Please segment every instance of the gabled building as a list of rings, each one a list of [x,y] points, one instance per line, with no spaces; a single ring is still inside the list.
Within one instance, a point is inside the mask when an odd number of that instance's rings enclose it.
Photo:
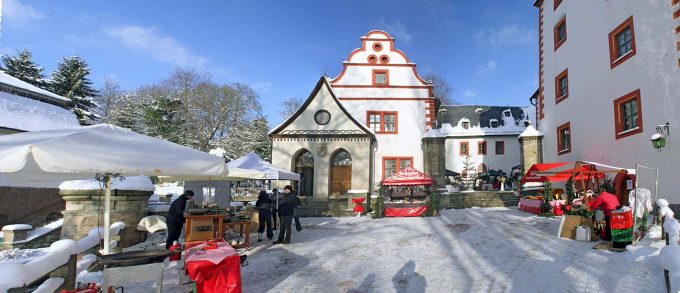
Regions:
[[[604,1],[538,0],[534,5],[539,9],[539,91],[536,104],[538,130],[544,133],[543,156],[546,162],[586,160],[624,168],[635,168],[636,163],[659,169],[659,196],[668,198],[671,202],[680,203],[680,195],[674,189],[680,163],[680,146],[674,137],[678,135],[676,129],[680,124],[680,2],[676,0],[660,1],[621,0]],[[615,178],[614,185],[620,195],[626,194],[631,186],[627,183],[633,176],[620,175]],[[649,139],[659,131],[666,139],[665,148],[656,151]],[[653,178],[646,178],[644,184],[653,186]]]
[[[416,71],[416,64],[411,62],[406,55],[395,47],[394,39],[384,31],[371,31],[361,38],[361,47],[354,50],[343,64],[342,72],[335,78],[322,77],[302,107],[291,117],[269,132],[273,140],[272,165],[302,174],[301,194],[321,200],[337,195],[344,195],[349,193],[364,194],[372,191],[381,180],[407,167],[413,167],[435,177],[444,173],[436,173],[440,165],[455,169],[460,159],[453,142],[460,138],[469,138],[472,145],[488,136],[493,136],[494,140],[489,140],[490,155],[479,162],[487,161],[491,167],[508,171],[520,162],[517,137],[524,128],[523,121],[529,119],[524,109],[513,107],[482,107],[482,114],[474,112],[479,106],[446,106],[452,113],[437,121],[432,83],[422,79]],[[450,149],[439,152],[437,159],[428,152],[429,145],[423,141],[432,136],[439,136],[450,145]],[[472,120],[471,129],[478,129],[477,133],[470,133],[459,136],[456,117],[468,117]],[[498,144],[501,155],[495,155],[496,140],[500,138],[508,143]],[[488,161],[492,156],[504,158],[499,160]],[[504,110],[509,110],[510,116],[504,116]],[[488,130],[489,123],[498,126]]]

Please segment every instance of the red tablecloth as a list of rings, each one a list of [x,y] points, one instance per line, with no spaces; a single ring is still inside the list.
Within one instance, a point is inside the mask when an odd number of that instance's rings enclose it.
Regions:
[[[385,208],[385,216],[388,217],[413,217],[420,216],[427,210],[427,206],[419,206],[421,207],[399,208]]]
[[[234,249],[225,242],[218,242],[218,248],[216,249],[202,251],[203,255],[195,256],[190,254],[186,259],[186,271],[191,280],[196,281],[197,293],[210,292],[218,292],[241,293],[240,258]],[[215,264],[214,261],[219,258],[223,258],[219,263]]]

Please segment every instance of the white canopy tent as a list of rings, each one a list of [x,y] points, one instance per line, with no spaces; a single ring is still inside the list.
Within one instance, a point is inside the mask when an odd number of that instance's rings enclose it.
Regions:
[[[174,176],[158,176],[159,182],[191,181],[196,181],[205,180],[209,181],[214,180],[221,180],[238,181],[252,179],[265,179],[267,174],[264,172],[256,170],[237,168],[228,168],[225,163],[225,168],[223,173],[216,175],[196,175]]]
[[[264,160],[253,152],[251,152],[239,158],[228,163],[228,168],[239,168],[257,170],[266,173],[266,177],[262,179],[273,180],[285,180],[300,181],[300,175],[294,172],[286,171],[282,169],[275,167],[269,163]]]
[[[4,173],[10,180],[18,182],[32,182],[86,179],[91,179],[103,174],[105,189],[104,225],[104,254],[110,253],[110,213],[111,177],[119,174],[123,176],[145,175],[150,176],[214,176],[226,173],[226,166],[221,158],[160,139],[139,134],[130,130],[107,124],[101,124],[92,126],[64,129],[29,132],[0,136],[0,173]]]

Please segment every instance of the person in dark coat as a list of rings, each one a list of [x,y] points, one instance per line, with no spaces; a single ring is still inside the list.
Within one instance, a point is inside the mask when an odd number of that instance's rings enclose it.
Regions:
[[[276,205],[276,198],[280,196],[279,195],[278,189],[272,189],[272,197],[270,198],[272,203],[272,214],[273,226],[273,230],[276,230],[277,228],[277,221],[279,217],[278,212],[278,208]]]
[[[281,243],[286,244],[290,243],[291,235],[291,225],[293,220],[295,207],[297,206],[296,196],[292,192],[292,188],[290,185],[286,185],[283,191],[283,196],[279,198],[279,206],[278,211],[281,216],[281,225],[277,241],[274,242],[275,245]]]
[[[298,209],[302,202],[296,195],[295,200],[296,206],[294,212],[294,220],[296,228],[296,229],[298,232],[302,230],[302,226],[300,221],[299,218]]]
[[[191,190],[186,190],[181,196],[172,203],[166,216],[166,221],[168,229],[167,234],[166,249],[168,249],[172,246],[173,242],[179,240],[182,231],[186,213],[185,209],[187,201],[192,199],[195,193]]]
[[[256,209],[258,210],[259,216],[258,238],[258,242],[263,241],[262,237],[266,225],[267,233],[267,237],[270,241],[273,237],[272,224],[272,214],[271,212],[272,202],[268,195],[266,191],[262,190],[259,195],[258,199],[256,202]]]

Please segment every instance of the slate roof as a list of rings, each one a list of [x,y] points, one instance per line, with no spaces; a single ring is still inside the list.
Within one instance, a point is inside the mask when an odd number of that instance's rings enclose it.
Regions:
[[[465,118],[469,120],[471,127],[478,126],[482,128],[490,128],[490,120],[495,118],[498,122],[498,128],[506,126],[503,117],[503,112],[508,109],[510,110],[516,126],[524,126],[524,120],[532,120],[528,115],[525,107],[492,106],[470,105],[445,105],[439,109],[446,109],[445,114],[440,110],[439,115],[437,115],[437,127],[440,128],[444,123],[448,123],[455,127],[461,119]],[[482,110],[478,115],[476,112],[477,108]]]

